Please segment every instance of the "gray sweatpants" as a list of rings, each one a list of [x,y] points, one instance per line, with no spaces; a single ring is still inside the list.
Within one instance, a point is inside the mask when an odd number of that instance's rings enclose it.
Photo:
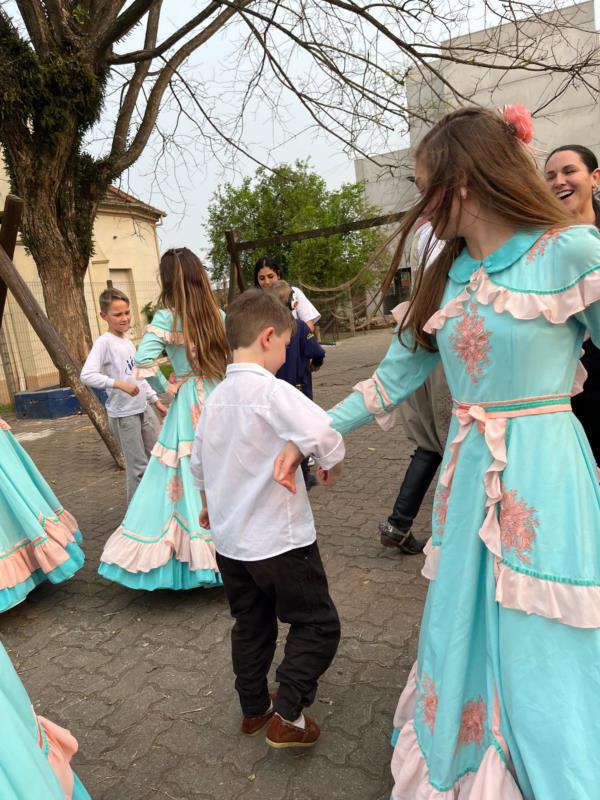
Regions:
[[[112,431],[119,443],[124,455],[126,468],[127,500],[129,504],[146,468],[150,455],[161,429],[161,423],[156,412],[149,405],[143,413],[122,417],[109,417],[109,424]]]

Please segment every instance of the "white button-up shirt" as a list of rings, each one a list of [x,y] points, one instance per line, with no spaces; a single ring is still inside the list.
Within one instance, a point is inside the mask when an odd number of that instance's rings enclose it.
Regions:
[[[263,368],[251,362],[228,365],[226,378],[211,394],[206,402],[196,430],[191,459],[191,468],[196,486],[205,491],[213,539],[218,553],[243,562],[268,558],[312,543],[316,537],[314,521],[301,471],[296,472],[297,494],[293,494],[273,480],[274,460],[287,441],[293,441],[304,455],[313,454],[318,465],[329,470],[344,458],[345,450],[342,436],[332,428],[327,414],[290,384],[276,378]]]

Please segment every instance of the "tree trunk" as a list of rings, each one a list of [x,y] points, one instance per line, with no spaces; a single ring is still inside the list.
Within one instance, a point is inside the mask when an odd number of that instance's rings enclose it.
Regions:
[[[41,283],[47,317],[63,342],[76,366],[82,367],[91,347],[92,341],[84,290],[84,280],[88,265],[88,254],[91,249],[91,239],[82,237],[82,230],[92,230],[94,210],[84,201],[77,205],[69,197],[67,202],[57,203],[44,192],[35,191],[24,196],[23,230],[25,242],[35,260]],[[66,386],[66,377],[61,370],[61,384]]]

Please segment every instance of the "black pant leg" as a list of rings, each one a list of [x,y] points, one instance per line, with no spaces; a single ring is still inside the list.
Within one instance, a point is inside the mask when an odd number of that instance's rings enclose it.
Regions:
[[[406,472],[391,514],[388,518],[388,523],[405,532],[410,529],[417,514],[428,489],[442,460],[441,454],[417,447]]]
[[[267,677],[275,651],[277,635],[276,600],[273,588],[267,583],[261,587],[255,581],[252,575],[252,562],[243,562],[227,558],[217,553],[217,562],[221,573],[231,612],[235,620],[231,634],[233,672],[236,676],[235,687],[238,692],[243,715],[259,716],[266,711],[270,704]]]
[[[309,546],[293,550],[278,557],[278,567],[274,576],[277,599],[277,616],[281,621],[291,624],[286,642],[284,657],[277,670],[279,689],[275,707],[277,712],[287,720],[296,720],[304,707],[311,705],[315,697],[319,679],[329,666],[337,650],[340,637],[340,623],[336,608],[329,594],[327,579],[316,542]]]

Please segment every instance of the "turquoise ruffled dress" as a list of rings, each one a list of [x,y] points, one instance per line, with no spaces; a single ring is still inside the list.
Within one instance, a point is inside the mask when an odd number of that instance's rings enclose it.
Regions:
[[[31,702],[4,648],[0,642],[0,799],[5,800],[91,800],[90,796],[70,767],[71,758],[77,750],[77,742],[67,730],[34,713]]]
[[[439,354],[403,346],[396,336],[373,377],[330,412],[336,428],[345,433],[375,418],[382,422],[425,380],[441,357],[453,399],[453,416],[433,508],[432,535],[423,572],[431,580],[421,627],[417,659],[396,711],[393,756],[394,800],[590,800],[600,797],[600,493],[592,451],[570,404],[582,342],[586,331],[600,345],[600,236],[593,226],[575,226],[559,231],[522,230],[483,261],[472,260],[465,248],[452,265],[441,306],[424,328],[436,336]]]
[[[168,386],[156,362],[165,351],[173,369],[169,391],[176,391],[144,475],[132,499],[123,522],[107,541],[102,554],[99,572],[103,577],[133,589],[186,589],[221,586],[222,580],[217,566],[211,533],[199,527],[199,515],[202,508],[200,494],[194,485],[190,469],[190,459],[195,430],[205,400],[217,383],[193,373],[187,359],[180,324],[173,331],[173,313],[163,309],[157,311],[137,350],[135,360],[137,377],[147,379],[159,391],[164,391]]]
[[[44,581],[59,583],[68,579],[84,564],[84,554],[80,547],[82,538],[75,520],[62,506],[27,453],[14,437],[7,423],[0,419],[0,613],[19,603],[38,585]]]

